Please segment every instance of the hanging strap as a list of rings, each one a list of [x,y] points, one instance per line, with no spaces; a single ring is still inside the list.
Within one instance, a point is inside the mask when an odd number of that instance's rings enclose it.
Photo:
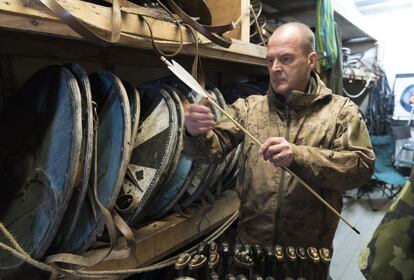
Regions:
[[[113,250],[117,237],[117,228],[126,239],[129,250],[129,256],[135,256],[136,250],[136,244],[132,230],[120,216],[116,212],[112,211],[112,212],[103,205],[99,198],[97,191],[97,170],[98,160],[97,162],[98,132],[99,120],[97,112],[96,104],[95,102],[93,107],[94,123],[94,127],[93,131],[94,137],[94,154],[93,171],[94,175],[92,189],[93,187],[93,200],[91,204],[97,203],[102,213],[102,216],[106,225],[110,241],[110,246],[104,250],[104,253],[99,257],[89,258],[75,254],[61,253],[49,256],[46,259],[46,263],[55,267],[58,263],[75,265],[82,268],[91,267],[105,260]],[[108,107],[108,101],[106,101],[101,111]]]

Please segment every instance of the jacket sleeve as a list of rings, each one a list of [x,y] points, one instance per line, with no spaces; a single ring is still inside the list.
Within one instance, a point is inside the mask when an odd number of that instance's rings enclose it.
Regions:
[[[331,188],[339,190],[351,189],[362,185],[368,182],[372,175],[374,170],[375,158],[366,126],[360,114],[356,105],[349,101],[347,101],[339,113],[337,119],[335,136],[330,149],[328,149],[291,144],[293,149],[294,159],[289,168],[297,174],[306,182],[311,186],[325,188]]]
[[[216,124],[214,128],[205,135],[194,137],[185,133],[184,136],[184,146],[183,153],[196,161],[204,162],[208,163],[220,160],[225,157],[225,155],[242,142],[244,135],[242,131],[232,122],[227,117],[223,115]],[[231,105],[226,111],[228,113],[237,121],[243,125],[247,110],[247,101],[243,99],[239,99]]]

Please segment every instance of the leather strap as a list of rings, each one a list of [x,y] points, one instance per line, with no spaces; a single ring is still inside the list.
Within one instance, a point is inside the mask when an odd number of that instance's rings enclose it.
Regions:
[[[106,258],[112,250],[116,241],[117,236],[115,224],[110,211],[102,204],[99,198],[97,191],[97,168],[98,160],[97,162],[98,132],[99,121],[96,106],[93,107],[94,113],[93,111],[94,119],[94,160],[93,169],[94,173],[93,182],[93,193],[95,201],[101,210],[103,218],[105,222],[110,239],[110,249],[108,253],[104,258]],[[107,101],[103,107],[108,103]]]
[[[200,23],[204,25],[210,25],[212,21],[212,15],[206,0],[174,0],[177,5],[185,12],[190,15]],[[164,2],[166,1],[164,0],[159,0]]]
[[[192,34],[194,39],[195,45],[195,55],[192,66],[192,75],[198,82],[201,86],[203,88],[205,88],[205,78],[201,63],[201,59],[199,53],[199,41],[197,33],[191,26],[187,24],[186,26],[188,27]]]
[[[211,41],[222,47],[229,48],[232,43],[231,39],[224,37],[219,36],[212,33],[205,27],[196,21],[182,10],[173,0],[167,0],[169,6],[173,11],[175,13],[186,23],[188,24]]]
[[[202,25],[210,32],[216,33],[221,35],[226,32],[229,31],[233,30],[236,28],[236,24],[233,22],[228,23],[230,24],[220,25]]]
[[[117,228],[126,239],[128,246],[130,250],[130,256],[135,255],[136,249],[136,242],[133,233],[131,229],[127,224],[116,212],[112,210],[112,212],[105,207],[101,202],[98,195],[97,190],[97,148],[98,122],[99,124],[98,116],[96,110],[96,106],[94,106],[94,117],[95,121],[94,134],[94,176],[93,189],[95,201],[101,209],[104,220],[107,227],[108,232],[110,240],[110,249],[103,259],[106,258],[113,249],[117,238]],[[105,111],[108,106],[110,102],[106,100],[100,112]]]
[[[117,237],[117,228],[123,234],[126,239],[128,247],[130,248],[130,256],[135,256],[136,248],[136,242],[131,229],[121,217],[116,212],[112,212],[103,205],[99,199],[97,191],[97,150],[98,120],[98,116],[96,110],[96,103],[93,107],[94,121],[94,161],[93,170],[94,174],[93,187],[93,193],[94,201],[90,201],[92,205],[95,201],[101,210],[108,232],[110,240],[110,247],[106,249],[100,257],[90,258],[74,254],[65,253],[61,253],[49,256],[46,259],[46,263],[52,265],[59,263],[74,265],[76,265],[84,268],[93,266],[106,259],[113,250]],[[108,102],[105,102],[104,108],[105,106]]]
[[[105,46],[109,43],[113,43],[119,41],[120,36],[121,32],[121,26],[122,22],[120,6],[120,0],[112,0],[112,28],[111,37],[109,40],[99,35],[93,31],[82,22],[74,16],[59,3],[55,0],[38,0],[42,3],[52,11],[54,12],[56,16],[70,27],[76,32],[86,39],[96,44]]]
[[[129,254],[129,256],[135,256],[136,252],[136,241],[133,233],[131,229],[125,221],[114,211],[113,212],[113,217],[115,224],[117,228],[122,234],[125,238],[129,249],[130,249]]]
[[[65,264],[74,265],[81,267],[81,268],[90,267],[98,263],[98,260],[94,260],[89,258],[78,255],[66,253],[61,253],[53,255],[47,257],[45,261],[46,263],[51,265],[59,263]]]

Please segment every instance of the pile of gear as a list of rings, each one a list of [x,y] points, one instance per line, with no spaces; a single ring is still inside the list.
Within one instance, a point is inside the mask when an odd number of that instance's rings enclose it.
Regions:
[[[200,243],[197,253],[192,256],[186,253],[181,255],[175,263],[176,275],[175,280],[185,279],[189,280],[194,279],[200,280],[205,279],[211,280],[216,279],[237,280],[251,279],[255,280],[264,279],[270,280],[277,279],[306,279],[310,280],[323,279],[327,278],[327,269],[331,259],[331,253],[329,249],[323,248],[318,249],[313,247],[306,248],[300,247],[295,248],[291,246],[284,247],[277,245],[273,248],[268,246],[264,247],[257,244],[253,245],[237,243],[232,246],[225,242],[217,243],[213,241],[209,243]]]
[[[21,246],[27,256],[40,261],[47,255],[49,263],[63,261],[49,256],[58,253],[80,253],[86,250],[97,240],[116,240],[117,231],[124,234],[148,221],[160,218],[174,209],[189,207],[193,202],[214,203],[215,197],[234,186],[238,168],[237,163],[241,147],[239,146],[223,160],[214,164],[194,162],[182,153],[184,112],[185,104],[201,102],[202,98],[192,92],[185,84],[173,77],[168,77],[141,85],[137,88],[127,81],[122,81],[111,72],[99,71],[88,75],[79,64],[48,66],[35,73],[5,105],[0,122],[1,137],[0,142],[0,215],[3,224]],[[29,273],[31,267],[4,250],[0,250],[0,278],[6,279]],[[228,105],[219,90],[211,83],[205,87],[224,109]],[[216,120],[221,119],[221,113],[212,107]]]

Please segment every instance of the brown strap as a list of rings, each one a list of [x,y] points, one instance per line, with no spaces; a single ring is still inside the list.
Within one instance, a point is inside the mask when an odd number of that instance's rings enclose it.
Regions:
[[[208,31],[206,27],[197,22],[191,17],[187,14],[172,0],[166,0],[173,11],[173,12],[177,14],[184,22],[188,24],[211,41],[222,47],[229,48],[232,43],[231,39],[227,38],[223,36],[223,37],[216,35]]]
[[[216,33],[221,35],[226,32],[233,30],[236,28],[236,24],[233,22],[228,23],[230,24],[220,25],[202,25],[210,32]]]
[[[192,70],[192,76],[196,79],[203,89],[205,88],[205,78],[201,63],[201,58],[199,54],[198,37],[197,33],[190,25],[186,25],[189,29],[194,38],[195,44],[195,56],[193,61]]]
[[[183,30],[182,30],[180,21],[166,8],[164,4],[163,4],[157,0],[157,1],[162,8],[169,14],[170,14],[171,18],[174,18],[178,28],[180,35],[180,43],[177,49],[171,54],[164,53],[157,45],[154,36],[152,28],[148,21],[147,21],[145,17],[141,17],[147,26],[150,33],[151,38],[151,42],[154,50],[158,55],[168,57],[173,57],[180,53],[182,49],[183,45]]]
[[[150,33],[151,38],[151,42],[154,50],[161,56],[169,57],[173,57],[177,55],[181,52],[183,45],[183,39],[182,30],[180,26],[180,23],[177,22],[180,33],[180,43],[178,47],[172,54],[168,54],[162,51],[157,45],[154,37],[152,28],[148,21],[143,16],[143,20],[147,26]]]
[[[93,169],[94,175],[93,180],[93,193],[94,201],[91,201],[91,205],[95,202],[101,210],[108,232],[110,240],[110,247],[106,249],[100,257],[90,258],[74,254],[62,253],[49,256],[46,259],[46,263],[52,265],[59,263],[75,265],[82,267],[90,267],[99,263],[106,259],[113,249],[117,238],[117,234],[116,229],[118,228],[125,237],[127,241],[127,244],[130,249],[130,256],[135,255],[136,249],[136,243],[131,229],[117,213],[112,214],[100,201],[97,191],[97,145],[98,125],[99,121],[96,109],[96,104],[95,102],[93,107],[94,123],[94,164]]]
[[[105,257],[110,253],[114,247],[117,235],[116,230],[115,224],[112,218],[111,212],[102,204],[99,198],[97,191],[97,167],[98,161],[97,163],[98,131],[98,125],[99,123],[96,106],[93,107],[94,113],[93,111],[94,117],[94,164],[93,169],[94,173],[93,182],[93,192],[95,200],[102,212],[103,218],[105,222],[108,232],[110,239],[110,249],[108,253]]]
[[[43,4],[56,14],[56,16],[70,27],[76,32],[86,39],[96,44],[105,46],[109,43],[113,43],[118,41],[120,37],[121,31],[121,27],[122,21],[120,7],[120,0],[113,0],[112,11],[112,29],[110,41],[99,35],[86,26],[85,24],[75,17],[59,3],[55,0],[39,0]]]
[[[81,268],[90,267],[100,262],[100,259],[93,259],[78,255],[66,253],[58,253],[60,254],[56,254],[49,256],[45,259],[45,263],[51,265],[59,263],[66,264],[75,265],[81,267]]]
[[[115,224],[117,228],[122,234],[125,238],[129,249],[130,249],[129,256],[135,256],[136,252],[136,241],[133,233],[131,229],[125,221],[114,211],[113,212],[113,217]]]

